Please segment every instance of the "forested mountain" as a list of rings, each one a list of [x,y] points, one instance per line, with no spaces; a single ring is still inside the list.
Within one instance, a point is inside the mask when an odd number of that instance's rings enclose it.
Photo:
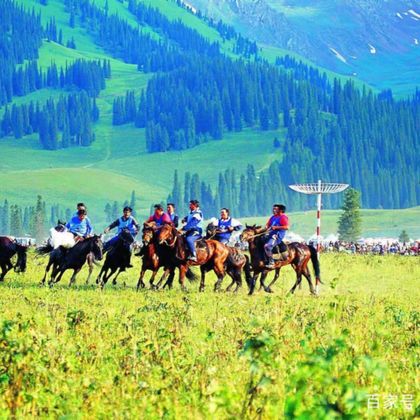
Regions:
[[[416,85],[420,83],[419,66],[420,54],[419,25],[420,13],[419,2],[414,0],[287,0],[182,0],[183,4],[193,9],[194,13],[202,13],[217,21],[221,19],[230,24],[241,29],[245,35],[265,44],[272,45],[300,54],[318,64],[341,73],[358,77],[381,89],[393,87],[398,94],[407,94],[412,93]]]
[[[278,51],[275,59],[251,39],[246,38],[230,25],[192,14],[181,2],[166,0],[154,2],[134,0],[125,1],[55,0],[22,2],[6,0],[0,6],[3,19],[0,25],[0,117],[0,151],[45,148],[45,160],[58,158],[60,168],[70,164],[72,168],[96,167],[131,176],[146,184],[151,199],[165,199],[168,194],[177,200],[177,183],[186,184],[182,201],[194,194],[214,211],[224,203],[237,210],[240,215],[266,214],[273,201],[286,201],[293,210],[310,207],[307,197],[299,197],[286,187],[291,183],[319,180],[345,182],[362,191],[363,206],[390,208],[416,206],[420,200],[420,141],[420,90],[406,99],[395,99],[391,89],[378,93],[353,81],[340,79]],[[85,165],[70,150],[83,146],[83,156],[90,156]],[[336,207],[341,199],[337,196],[325,200],[325,206]],[[258,141],[261,157],[249,153],[253,141]],[[178,170],[173,188],[171,184],[174,167]],[[25,30],[19,31],[22,21],[29,23]],[[56,54],[45,54],[46,48],[53,48]],[[183,162],[177,165],[174,159],[175,153]],[[179,13],[180,19],[173,18],[173,12]],[[92,157],[101,153],[101,159]]]

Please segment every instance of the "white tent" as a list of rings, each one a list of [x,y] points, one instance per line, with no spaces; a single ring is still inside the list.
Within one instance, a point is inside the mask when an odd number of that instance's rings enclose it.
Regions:
[[[304,238],[301,236],[293,232],[289,231],[288,231],[285,237],[285,241],[290,242],[305,242]]]

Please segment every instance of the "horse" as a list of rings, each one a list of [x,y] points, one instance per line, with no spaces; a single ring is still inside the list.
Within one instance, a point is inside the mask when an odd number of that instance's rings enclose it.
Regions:
[[[19,244],[16,240],[6,236],[0,236],[0,266],[2,271],[0,275],[0,281],[4,281],[4,279],[8,271],[14,268],[15,272],[26,272],[27,255],[27,251],[28,247],[23,245]],[[11,264],[11,258],[17,253],[17,261],[15,265]]]
[[[96,280],[96,284],[100,284],[101,288],[103,289],[105,285],[112,275],[117,271],[112,283],[115,285],[117,278],[121,272],[125,271],[129,267],[131,254],[130,246],[134,241],[134,237],[128,229],[123,229],[118,236],[118,240],[113,248],[107,252],[106,258],[103,266]]]
[[[175,272],[175,268],[179,266],[179,262],[172,256],[172,252],[166,247],[159,245],[158,240],[158,226],[153,222],[144,224],[142,237],[143,247],[141,251],[138,255],[142,256],[142,267],[137,285],[137,289],[146,287],[143,280],[146,270],[152,270],[152,275],[150,279],[150,288],[158,290],[162,282],[166,280],[164,287],[172,288]],[[159,281],[155,286],[154,280],[160,267],[164,267],[164,272]],[[186,273],[186,277],[191,281],[195,280],[196,276],[189,268]]]
[[[251,259],[251,264],[253,268],[254,275],[249,294],[253,294],[258,275],[261,274],[261,285],[267,293],[273,293],[271,288],[279,276],[277,275],[267,287],[264,282],[268,272],[274,269],[278,269],[289,264],[294,268],[297,277],[294,285],[289,292],[293,294],[297,286],[301,284],[302,275],[307,279],[311,294],[315,295],[318,294],[319,283],[321,283],[320,274],[320,268],[316,250],[313,246],[295,242],[288,244],[288,250],[289,254],[286,260],[276,261],[275,267],[270,269],[266,267],[263,235],[267,234],[267,230],[255,225],[251,226],[247,225],[241,235],[241,240],[248,242]],[[309,260],[311,260],[314,268],[316,280],[316,287],[313,286],[310,272],[308,266]]]
[[[102,244],[101,237],[97,235],[93,235],[76,243],[72,248],[65,250],[58,248],[50,252],[50,255],[43,279],[41,281],[41,285],[45,284],[46,278],[51,266],[53,267],[51,277],[49,281],[50,288],[54,284],[59,282],[65,271],[69,269],[73,269],[73,274],[70,280],[69,287],[75,282],[77,275],[85,263],[88,259],[89,253],[93,257],[92,260],[102,260],[103,255],[102,250]],[[44,254],[48,253],[48,245],[37,249],[38,254]]]
[[[234,289],[234,293],[238,292],[238,291],[242,285],[242,271],[245,271],[245,276],[248,287],[250,287],[252,278],[249,257],[243,253],[240,249],[232,246],[226,245],[229,251],[229,255],[226,261],[225,267],[227,274],[231,277],[232,281],[230,285],[225,289],[228,293],[236,283],[236,288]],[[206,227],[206,239],[213,239],[217,233],[219,233],[218,227],[211,223]],[[209,271],[213,268],[208,265],[202,267],[208,270],[205,271]]]
[[[172,251],[172,255],[177,259],[180,271],[179,280],[182,290],[186,290],[185,283],[186,272],[190,266],[200,266],[201,276],[199,291],[203,293],[205,286],[205,274],[208,269],[212,269],[216,274],[218,279],[215,284],[214,291],[219,291],[226,271],[225,268],[226,260],[229,255],[229,251],[227,247],[219,242],[214,240],[200,240],[196,242],[197,256],[197,261],[192,261],[187,259],[186,248],[186,241],[184,236],[172,225],[167,224],[162,226],[158,235],[159,244],[168,246]]]

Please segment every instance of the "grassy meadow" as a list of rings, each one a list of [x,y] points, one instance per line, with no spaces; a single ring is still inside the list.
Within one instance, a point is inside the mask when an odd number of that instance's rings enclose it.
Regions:
[[[198,293],[198,283],[189,284],[189,293],[182,293],[176,283],[172,291],[134,291],[140,263],[136,257],[135,267],[121,276],[117,286],[107,285],[102,293],[95,285],[85,285],[86,271],[80,273],[76,286],[68,288],[69,272],[54,289],[38,286],[45,260],[30,257],[27,274],[10,273],[1,285],[0,340],[0,417],[131,418],[298,418],[302,419],[359,418],[412,418],[419,415],[418,394],[419,260],[415,257],[390,257],[335,255],[324,254],[321,261],[323,284],[319,298],[310,297],[306,282],[292,297],[286,294],[294,280],[294,271],[289,267],[284,269],[273,294],[258,293],[250,298],[244,288],[237,294],[212,292],[214,277],[209,274],[205,293]],[[379,394],[380,408],[368,408],[368,394]],[[413,396],[413,408],[407,408],[402,400],[406,394]],[[396,395],[396,407],[386,408],[386,397]]]

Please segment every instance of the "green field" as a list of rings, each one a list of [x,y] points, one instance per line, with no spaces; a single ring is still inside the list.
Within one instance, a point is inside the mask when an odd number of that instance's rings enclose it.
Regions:
[[[416,257],[390,257],[326,255],[321,260],[322,276],[325,283],[318,298],[309,297],[307,284],[293,296],[285,296],[294,279],[292,268],[285,268],[272,296],[261,293],[248,297],[244,290],[237,295],[211,292],[214,276],[209,276],[205,293],[198,293],[198,284],[189,284],[189,293],[182,293],[176,285],[172,291],[134,291],[139,265],[119,278],[127,287],[107,285],[103,293],[93,285],[85,286],[86,272],[82,272],[75,287],[68,289],[69,274],[53,289],[37,286],[45,260],[30,259],[28,272],[23,275],[11,273],[0,286],[2,297],[0,304],[0,417],[5,418],[49,417],[74,418],[186,418],[290,418],[313,419],[349,418],[413,418],[419,415],[418,357],[419,291],[420,266]],[[368,394],[379,394],[379,408],[368,409]],[[388,395],[396,395],[396,407],[385,408]],[[403,404],[404,395],[411,395],[414,401],[411,410]]]

